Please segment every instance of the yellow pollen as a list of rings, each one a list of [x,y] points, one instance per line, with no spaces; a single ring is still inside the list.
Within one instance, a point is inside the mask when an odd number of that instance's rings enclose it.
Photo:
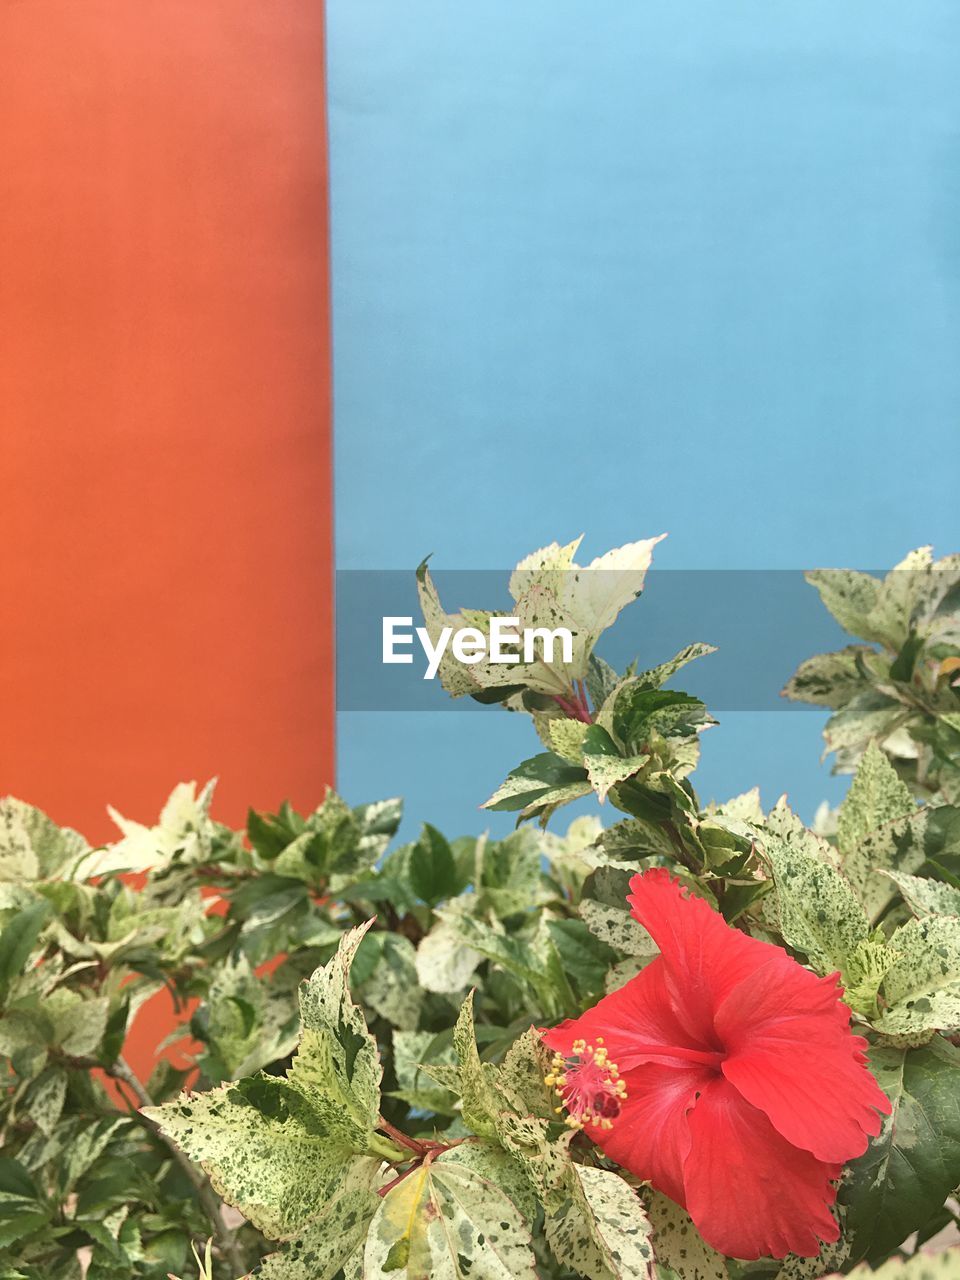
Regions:
[[[627,1095],[627,1088],[601,1037],[597,1037],[594,1045],[580,1037],[571,1044],[571,1057],[565,1057],[558,1052],[554,1054],[548,1074],[544,1078],[545,1084],[552,1089],[562,1105],[555,1108],[555,1114],[567,1113],[563,1123],[573,1130],[580,1130],[587,1126],[606,1131],[613,1128],[613,1121]]]

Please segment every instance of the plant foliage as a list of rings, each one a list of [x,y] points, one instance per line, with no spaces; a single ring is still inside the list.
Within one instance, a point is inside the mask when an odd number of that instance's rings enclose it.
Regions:
[[[486,806],[518,815],[512,835],[448,838],[427,824],[415,841],[397,845],[398,799],[352,807],[331,791],[314,813],[250,811],[245,831],[230,830],[212,817],[213,784],[177,786],[153,827],[115,816],[121,838],[99,849],[18,799],[0,801],[0,1050],[7,1069],[0,1116],[0,1280],[188,1280],[337,1280],[499,1280],[527,1276],[555,1280],[805,1280],[835,1272],[917,1280],[960,1276],[957,1251],[926,1255],[926,1244],[954,1222],[960,1171],[960,1006],[960,559],[916,551],[885,579],[847,572],[810,574],[824,602],[859,643],[804,662],[785,692],[830,707],[826,746],[855,778],[841,808],[809,830],[782,800],[765,812],[757,792],[704,804],[691,785],[702,732],[714,723],[702,701],[673,687],[686,664],[713,651],[699,642],[649,669],[613,672],[594,651],[599,636],[641,590],[656,538],[574,566],[575,544],[547,547],[520,562],[509,586],[526,625],[570,625],[577,638],[571,663],[439,668],[446,688],[529,716],[543,749],[511,769]],[[705,1244],[683,1208],[616,1166],[558,1113],[539,1029],[578,1014],[643,969],[657,948],[628,912],[627,881],[650,867],[666,867],[738,929],[778,945],[820,976],[836,973],[892,1112],[866,1153],[843,1171],[837,1205],[842,1238],[816,1258],[737,1262]],[[180,1071],[160,1057],[149,1081],[138,1081],[124,1055],[132,1023],[161,991],[174,1004],[193,1065]],[[578,816],[561,833],[544,829],[560,807],[591,794],[618,812],[613,825]],[[425,566],[417,574],[428,630],[457,619],[482,628],[487,612],[445,613]]]

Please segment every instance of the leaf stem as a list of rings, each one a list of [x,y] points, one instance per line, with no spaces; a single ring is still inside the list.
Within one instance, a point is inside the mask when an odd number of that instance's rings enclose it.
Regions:
[[[380,1116],[378,1122],[379,1128],[401,1147],[405,1147],[417,1157],[422,1158],[429,1148],[423,1143],[406,1135]]]

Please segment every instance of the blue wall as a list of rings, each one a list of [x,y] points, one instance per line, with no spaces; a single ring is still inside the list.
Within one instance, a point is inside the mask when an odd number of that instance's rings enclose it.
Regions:
[[[338,568],[411,568],[430,550],[443,567],[505,567],[542,542],[586,532],[587,554],[669,529],[656,564],[684,568],[890,565],[912,546],[933,541],[939,551],[960,549],[956,484],[960,462],[960,8],[949,0],[774,3],[587,0],[328,0],[333,236],[335,439]],[[489,716],[352,712],[339,717],[339,786],[352,799],[404,792],[414,822],[428,816],[452,830],[476,830],[488,820],[475,806],[536,743],[528,724],[491,709]],[[838,798],[845,786],[818,763],[822,717],[816,712],[729,713],[705,739],[698,788],[717,797],[759,782],[769,802],[785,789],[808,817],[822,797]]]

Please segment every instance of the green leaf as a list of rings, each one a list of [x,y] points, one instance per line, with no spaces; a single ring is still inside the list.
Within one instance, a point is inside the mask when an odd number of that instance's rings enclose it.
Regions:
[[[40,933],[51,913],[49,904],[44,900],[18,911],[0,927],[0,998],[5,998],[13,981],[21,974]]]
[[[569,1148],[572,1133],[569,1129],[556,1141],[550,1141],[547,1120],[538,1116],[520,1116],[512,1112],[501,1112],[498,1118],[496,1136],[504,1148],[521,1166],[532,1190],[548,1215],[557,1212],[570,1194],[569,1184],[571,1163]]]
[[[944,1249],[942,1253],[926,1253],[922,1251],[909,1258],[890,1258],[874,1271],[872,1267],[866,1266],[857,1267],[846,1273],[854,1280],[955,1280],[960,1273],[960,1248]]]
[[[565,802],[589,793],[591,787],[585,770],[568,762],[551,752],[541,754],[524,761],[511,772],[507,778],[482,807],[497,811],[521,811],[522,816],[531,816],[543,807]]]
[[[247,819],[247,833],[250,843],[259,855],[266,860],[273,861],[290,844],[299,832],[295,831],[277,815],[266,813],[259,813],[250,807]]]
[[[462,1006],[453,1034],[453,1040],[460,1071],[460,1087],[464,1122],[478,1135],[492,1137],[497,1133],[496,1118],[502,1105],[496,1086],[496,1069],[490,1064],[481,1063],[477,1049],[473,1010],[472,992]]]
[[[399,797],[393,797],[384,800],[372,802],[354,807],[353,814],[364,838],[379,837],[389,840],[396,835],[403,813],[403,800]]]
[[[449,844],[439,831],[429,824],[424,824],[421,835],[411,852],[408,866],[410,883],[417,896],[429,905],[434,905],[455,895],[460,887],[457,867]]]
[[[704,1241],[686,1211],[660,1192],[652,1192],[647,1198],[647,1212],[653,1233],[652,1242],[658,1268],[667,1268],[680,1280],[729,1280],[725,1259]]]
[[[898,955],[884,977],[882,990],[888,1007],[875,1024],[878,1030],[891,1035],[913,1035],[939,1030],[952,1030],[960,1026],[960,916],[928,916],[910,921],[892,935],[888,947]]]
[[[960,1248],[955,1247],[938,1253],[920,1252],[906,1259],[897,1257],[889,1259],[875,1270],[868,1266],[860,1266],[847,1273],[851,1280],[955,1280],[960,1273]]]
[[[855,1262],[865,1258],[876,1265],[930,1218],[956,1186],[960,1164],[960,1051],[939,1037],[928,1046],[907,1050],[875,1047],[870,1050],[871,1065],[879,1084],[891,1102],[892,1115],[885,1118],[880,1136],[873,1139],[866,1153],[852,1164],[840,1188],[840,1201],[846,1208],[846,1233],[851,1243],[851,1259]]]
[[[583,739],[583,765],[592,786],[602,804],[611,788],[638,773],[649,761],[649,755],[636,754],[624,757],[606,730],[596,723],[588,728]]]
[[[549,1060],[541,1035],[532,1026],[511,1045],[496,1076],[496,1084],[508,1106],[518,1114],[552,1120],[555,1114],[556,1097],[545,1083]]]
[[[618,957],[610,947],[593,934],[581,919],[547,920],[547,928],[558,953],[564,971],[585,1001],[603,992],[604,975]]]
[[[465,941],[479,952],[501,966],[522,984],[536,1005],[538,1015],[550,1022],[572,1012],[576,1000],[544,916],[538,918],[534,932],[523,936],[507,933],[501,925],[489,924],[472,916],[462,914],[455,918],[462,929]],[[447,916],[453,922],[454,917]]]
[[[57,1045],[64,1054],[77,1057],[96,1056],[104,1036],[109,1010],[109,998],[105,996],[93,996],[85,998],[78,992],[61,987],[48,994],[43,1001],[43,1011],[53,1023],[53,1034],[50,1043]]]
[[[513,1280],[525,1276],[535,1280],[536,1274],[529,1229],[504,1191],[461,1163],[442,1156],[411,1173],[384,1196],[368,1233],[364,1257],[364,1280],[388,1277],[394,1280]]]
[[[492,842],[484,838],[478,843],[475,855],[477,899],[483,910],[489,910],[501,918],[528,911],[540,902],[549,900],[549,893],[545,888],[542,873],[543,846],[541,836],[528,828],[521,828],[499,841]]]
[[[828,860],[830,850],[781,803],[769,816],[767,827],[760,832],[764,853],[771,867],[776,887],[775,908],[782,936],[792,948],[803,953],[820,973],[844,972],[859,944],[867,938],[869,931],[867,919],[848,881]]]
[[[865,836],[885,824],[915,813],[916,805],[906,784],[902,781],[891,763],[875,742],[871,742],[864,753],[849,791],[840,808],[838,818],[838,842],[841,853],[846,854],[855,848]]]
[[[913,676],[917,662],[923,652],[926,637],[912,630],[907,637],[896,659],[890,668],[890,679],[896,682],[909,684]]]
[[[569,1195],[557,1211],[546,1217],[545,1228],[547,1239],[556,1258],[590,1280],[638,1280],[651,1274],[653,1253],[650,1241],[650,1226],[637,1193],[616,1173],[583,1165],[570,1164],[568,1185]]]
[[[303,1232],[285,1244],[282,1250],[264,1259],[257,1274],[260,1280],[331,1280],[363,1241],[380,1202],[375,1190],[378,1175],[375,1161],[358,1160],[351,1165],[346,1176],[336,1188],[332,1196],[320,1206],[316,1215]]]
[[[684,738],[692,736],[712,722],[702,701],[683,692],[645,687],[640,683],[641,677],[636,677],[625,682],[613,696],[613,706],[610,718],[613,734],[624,744],[627,754],[646,754],[649,738],[655,734],[667,738]]]
[[[456,1098],[453,1092],[436,1084],[429,1071],[438,1066],[454,1066],[455,1056],[448,1037],[428,1031],[411,1031],[395,1030],[393,1034],[393,1063],[398,1085],[395,1096],[400,1096],[411,1106],[424,1111],[433,1111],[452,1116],[455,1111]]]

